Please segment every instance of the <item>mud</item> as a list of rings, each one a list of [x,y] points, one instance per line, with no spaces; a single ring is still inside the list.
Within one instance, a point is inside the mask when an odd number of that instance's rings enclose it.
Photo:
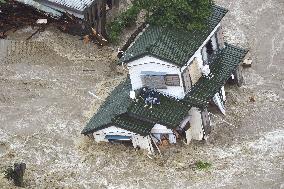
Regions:
[[[245,85],[240,88],[233,86],[227,86],[227,116],[222,116],[216,109],[212,115],[214,130],[207,142],[194,142],[188,146],[182,142],[163,151],[163,156],[148,156],[142,152],[124,146],[107,144],[97,145],[80,135],[81,130],[108,94],[126,75],[121,68],[118,73],[114,70],[113,61],[118,46],[98,48],[90,44],[85,44],[76,37],[63,34],[54,29],[50,29],[36,36],[28,46],[39,46],[36,51],[24,49],[17,53],[6,53],[0,65],[0,170],[4,169],[15,162],[25,162],[27,167],[24,185],[28,188],[261,188],[284,188],[284,89],[284,64],[284,2],[277,0],[260,1],[256,0],[217,0],[217,3],[231,10],[223,22],[227,41],[250,49],[253,60],[253,67],[245,70]],[[30,27],[10,35],[9,40],[23,40],[33,31]],[[200,160],[212,163],[210,170],[199,170],[194,167],[194,163]],[[13,188],[12,184],[0,174],[0,188]],[[14,49],[22,49],[22,45],[16,45]],[[125,36],[130,35],[126,31]]]

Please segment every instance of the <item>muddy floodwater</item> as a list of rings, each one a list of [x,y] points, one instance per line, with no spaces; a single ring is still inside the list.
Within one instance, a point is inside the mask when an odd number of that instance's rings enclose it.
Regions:
[[[245,83],[243,87],[227,86],[226,117],[215,110],[211,114],[214,130],[207,142],[194,142],[189,145],[181,143],[164,150],[162,156],[149,156],[126,146],[105,144],[98,145],[79,134],[84,126],[108,94],[126,75],[122,69],[115,70],[113,65],[114,57],[117,47],[108,47],[98,48],[91,44],[85,44],[76,37],[64,34],[52,28],[37,35],[30,42],[20,42],[34,32],[31,28],[26,28],[11,34],[5,42],[1,41],[0,48],[0,171],[17,162],[25,162],[27,166],[25,177],[25,188],[197,188],[226,188],[284,189],[284,0],[217,0],[216,3],[231,10],[223,21],[226,41],[249,49],[253,62],[253,66],[244,70]],[[206,170],[197,170],[193,164],[197,161],[209,162],[212,166]],[[5,179],[0,173],[0,188],[14,188],[13,184]],[[2,50],[7,46],[12,47],[8,50]]]

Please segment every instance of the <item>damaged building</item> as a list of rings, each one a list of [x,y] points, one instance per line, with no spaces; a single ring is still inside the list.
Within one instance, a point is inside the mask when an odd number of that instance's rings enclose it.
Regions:
[[[230,77],[232,79],[241,85],[242,79],[240,72],[240,65],[243,61],[248,51],[224,42],[222,26],[221,21],[228,11],[221,7],[213,5],[212,10],[212,14],[207,21],[207,27],[200,31],[184,31],[148,25],[131,45],[119,60],[120,64],[128,69],[129,73],[129,77],[119,85],[115,89],[104,102],[98,111],[91,119],[82,132],[82,134],[90,136],[97,142],[124,141],[131,142],[136,149],[138,147],[146,150],[150,153],[154,153],[157,148],[165,142],[169,144],[175,144],[178,139],[185,138],[188,144],[192,140],[203,140],[207,139],[211,131],[210,115],[208,111],[209,102],[213,102],[220,110],[225,115],[225,103],[226,99],[224,86]]]
[[[62,13],[67,13],[85,21],[87,23],[92,27],[96,28],[99,33],[103,33],[101,31],[104,27],[106,20],[107,15],[114,16],[118,11],[120,3],[120,0],[106,0],[108,1],[102,0],[17,0],[18,2],[23,3],[38,9],[51,15],[56,17],[61,16]]]

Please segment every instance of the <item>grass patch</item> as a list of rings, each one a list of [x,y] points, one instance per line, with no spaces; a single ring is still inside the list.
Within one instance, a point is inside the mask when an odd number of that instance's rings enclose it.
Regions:
[[[199,170],[207,170],[211,168],[212,166],[212,164],[207,162],[199,161],[198,160],[195,164],[196,168]]]

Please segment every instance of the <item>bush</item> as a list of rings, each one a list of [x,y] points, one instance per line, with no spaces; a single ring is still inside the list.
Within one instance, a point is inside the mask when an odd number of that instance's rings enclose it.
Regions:
[[[208,170],[212,165],[210,163],[201,161],[197,161],[195,164],[198,170]]]
[[[115,43],[118,41],[119,37],[124,29],[131,26],[136,23],[137,17],[138,13],[139,15],[140,9],[138,6],[134,5],[131,7],[116,18],[115,19],[115,20],[107,24],[107,29],[108,37],[110,42]]]

